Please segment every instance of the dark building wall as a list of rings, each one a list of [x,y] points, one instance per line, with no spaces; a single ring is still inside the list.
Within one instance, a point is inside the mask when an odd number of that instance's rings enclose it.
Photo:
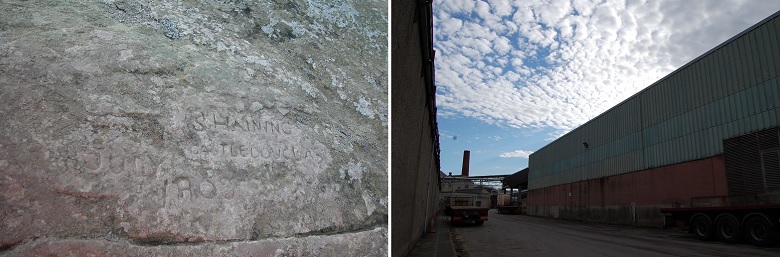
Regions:
[[[392,1],[392,54],[391,58],[392,80],[392,105],[391,116],[392,122],[391,159],[392,163],[391,192],[392,196],[391,227],[391,250],[393,256],[405,256],[424,233],[432,218],[437,210],[439,186],[438,132],[436,126],[432,60],[433,59],[430,3],[407,0],[405,1]]]

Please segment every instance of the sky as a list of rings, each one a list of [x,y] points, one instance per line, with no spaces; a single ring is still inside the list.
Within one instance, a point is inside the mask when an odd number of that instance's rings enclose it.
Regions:
[[[612,107],[737,34],[780,10],[780,0],[694,0],[584,1],[580,0],[520,1],[496,0],[479,1],[459,0],[438,0],[433,2],[434,21],[435,77],[441,152],[442,172],[460,176],[464,149],[470,151],[470,176],[511,174],[527,167],[530,154]]]

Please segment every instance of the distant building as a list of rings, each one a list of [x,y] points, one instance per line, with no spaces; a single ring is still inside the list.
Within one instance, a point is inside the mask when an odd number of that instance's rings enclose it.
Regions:
[[[466,189],[474,189],[475,185],[472,181],[468,180],[453,179],[443,178],[441,181],[441,192],[453,192],[457,190]]]
[[[506,192],[507,188],[509,192],[516,190],[520,191],[528,189],[528,178],[529,168],[524,169],[504,178],[502,181],[502,187]]]

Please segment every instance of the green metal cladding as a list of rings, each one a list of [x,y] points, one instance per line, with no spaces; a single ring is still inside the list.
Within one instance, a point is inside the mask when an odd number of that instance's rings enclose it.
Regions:
[[[620,174],[710,157],[724,153],[721,140],[780,125],[780,11],[701,56],[611,109],[532,154],[529,161],[529,189],[534,189]],[[583,147],[586,141],[589,148]]]

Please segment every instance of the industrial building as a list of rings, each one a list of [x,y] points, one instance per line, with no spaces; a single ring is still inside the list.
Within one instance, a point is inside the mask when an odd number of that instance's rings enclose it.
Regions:
[[[505,192],[509,188],[509,192],[526,190],[528,187],[528,179],[529,167],[519,171],[515,173],[505,177],[502,181],[502,188]]]
[[[391,65],[392,106],[391,110],[392,120],[391,132],[392,160],[391,193],[391,251],[393,256],[405,256],[426,231],[438,211],[440,162],[439,155],[438,132],[436,118],[435,93],[433,63],[434,53],[433,49],[432,10],[431,2],[424,2],[409,0],[392,1],[392,42]]]
[[[491,208],[495,205],[493,200],[498,192],[495,188],[496,181],[500,181],[501,178],[487,177],[478,177],[456,176],[446,175],[442,172],[440,172],[440,185],[439,200],[443,205],[449,202],[449,198],[455,195],[469,194],[476,197],[475,205],[486,208]],[[469,172],[467,170],[463,175]]]
[[[476,186],[474,182],[470,180],[460,179],[456,179],[450,176],[444,175],[440,176],[441,180],[441,188],[440,192],[454,192],[459,190],[470,189],[474,189]]]
[[[712,197],[741,196],[755,197],[780,194],[780,55],[780,11],[702,55],[609,110],[532,154],[529,160],[528,190],[528,213],[532,215],[606,223],[645,226],[662,226],[664,221],[660,208],[702,205],[715,206],[723,203]]]

